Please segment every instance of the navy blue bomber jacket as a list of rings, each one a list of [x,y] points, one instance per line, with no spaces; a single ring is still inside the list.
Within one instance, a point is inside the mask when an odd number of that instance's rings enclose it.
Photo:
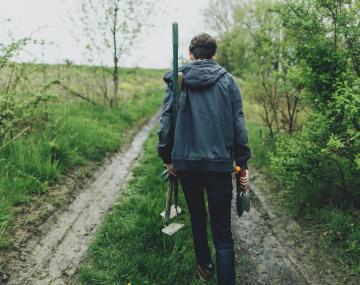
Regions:
[[[185,65],[178,69],[184,74],[184,86],[180,95],[178,113],[175,131],[173,124],[172,71],[166,73],[164,77],[167,87],[160,119],[159,139],[157,147],[159,155],[166,164],[173,163],[174,170],[229,172],[233,170],[233,161],[243,169],[247,169],[247,162],[251,156],[250,149],[247,145],[248,141],[242,104],[242,100],[239,89],[233,77],[222,67],[213,60],[198,60]]]

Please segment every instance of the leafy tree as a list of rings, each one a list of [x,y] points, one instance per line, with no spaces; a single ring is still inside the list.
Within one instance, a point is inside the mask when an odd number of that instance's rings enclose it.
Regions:
[[[286,34],[283,32],[278,14],[273,10],[274,2],[270,0],[268,1],[253,1],[246,3],[239,4],[234,11],[233,26],[231,30],[223,34],[220,41],[219,53],[218,57],[220,62],[228,69],[236,75],[245,79],[245,84],[247,87],[247,92],[263,110],[260,115],[264,123],[268,128],[271,137],[280,132],[285,131],[291,134],[297,129],[297,115],[301,106],[300,101],[300,96],[303,89],[303,84],[301,79],[301,75],[295,67],[296,57],[294,57],[291,45],[288,43]]]
[[[291,135],[297,130],[297,112],[305,104],[310,112],[309,119],[302,132],[292,139],[285,137],[279,138],[276,151],[272,158],[274,174],[290,189],[300,189],[304,199],[299,199],[299,205],[304,205],[300,200],[309,202],[306,195],[313,197],[314,205],[334,203],[341,207],[352,205],[358,207],[360,203],[359,198],[359,142],[360,119],[359,112],[359,22],[360,16],[359,1],[351,0],[317,0],[305,1],[285,0],[275,6],[273,1],[254,1],[239,5],[235,11],[232,28],[221,36],[219,59],[228,69],[244,79],[247,92],[263,110],[260,114],[272,137],[285,129]],[[316,185],[312,196],[306,187],[310,182]]]
[[[358,46],[354,37],[359,32],[358,23],[360,18],[353,16],[359,14],[358,1],[344,0],[324,1],[326,0],[298,1],[287,0],[278,8],[285,29],[292,42],[296,56],[304,65],[299,65],[299,69],[306,69],[304,83],[308,91],[305,99],[314,111],[312,117],[304,130],[304,139],[296,143],[305,149],[311,144],[316,146],[319,151],[317,155],[317,161],[324,164],[325,169],[313,168],[307,174],[319,176],[321,170],[327,178],[321,180],[320,184],[331,190],[332,195],[328,195],[328,201],[343,207],[353,206],[360,207],[360,175],[358,161],[360,154],[359,140],[360,122],[360,107],[359,98],[360,82],[357,67],[357,54]],[[287,149],[279,145],[277,157],[272,158],[278,171],[281,167],[291,172],[280,160],[293,154],[294,149]],[[306,181],[307,176],[305,175],[292,181],[301,184]],[[325,181],[333,181],[330,185]],[[281,180],[286,179],[282,174]]]

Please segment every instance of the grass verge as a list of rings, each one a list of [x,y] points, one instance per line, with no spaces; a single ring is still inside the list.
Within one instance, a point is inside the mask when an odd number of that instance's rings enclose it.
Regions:
[[[297,207],[301,200],[301,192],[294,188],[291,193],[283,187],[279,181],[274,181],[272,174],[273,170],[270,159],[270,153],[276,150],[275,140],[271,140],[268,135],[268,131],[257,123],[251,121],[248,125],[249,143],[252,150],[252,156],[251,161],[253,165],[265,175],[273,197],[273,203],[285,210],[294,218],[300,222],[303,227],[314,232],[318,233],[317,244],[323,248],[327,254],[337,261],[340,270],[346,273],[349,278],[355,278],[360,279],[360,211],[354,208],[345,210],[339,209],[335,206],[330,205],[326,206],[316,207],[306,204],[306,211],[300,216]],[[310,188],[301,190],[313,191],[315,190]],[[294,196],[298,199],[294,201]]]
[[[166,183],[161,181],[160,176],[162,169],[162,162],[158,159],[155,147],[157,138],[153,131],[150,139],[145,143],[144,153],[139,163],[134,170],[133,178],[110,213],[91,246],[89,252],[89,257],[78,277],[80,282],[87,285],[94,284],[98,285],[103,284],[185,284],[192,285],[203,284],[197,279],[194,268],[195,260],[192,241],[191,230],[183,196],[180,192],[180,204],[186,213],[177,218],[177,222],[185,223],[185,227],[175,235],[170,237],[164,235],[161,231],[163,224],[160,215],[164,208],[166,188]]]
[[[7,247],[10,243],[10,239],[6,235],[6,230],[11,223],[13,217],[12,208],[24,204],[29,203],[34,195],[40,195],[47,192],[60,176],[76,166],[84,165],[93,160],[101,161],[109,152],[116,151],[123,143],[128,141],[126,135],[130,129],[135,128],[154,114],[159,107],[163,96],[161,85],[157,83],[142,92],[120,101],[118,107],[111,109],[101,106],[93,106],[77,100],[61,100],[48,106],[46,120],[38,121],[32,125],[31,132],[18,138],[0,152],[0,249]]]

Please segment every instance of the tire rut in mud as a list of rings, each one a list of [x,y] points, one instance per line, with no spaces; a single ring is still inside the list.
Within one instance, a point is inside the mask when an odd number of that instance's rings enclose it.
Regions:
[[[303,275],[296,267],[288,252],[284,249],[274,233],[272,229],[272,225],[273,221],[265,210],[253,191],[251,194],[251,211],[246,213],[240,218],[236,215],[235,196],[233,200],[232,219],[232,227],[235,243],[235,248],[237,259],[237,284],[249,284],[253,285],[260,284],[273,284],[282,285],[297,284],[301,285],[305,284],[309,284],[307,280]],[[252,184],[252,188],[256,187]]]
[[[159,114],[156,114],[137,134],[129,147],[113,157],[107,166],[96,173],[94,182],[86,187],[67,208],[59,213],[54,213],[38,230],[43,234],[33,237],[18,253],[19,259],[14,261],[11,265],[10,278],[7,285],[17,285],[30,284],[34,285],[49,284],[72,284],[72,278],[85,256],[91,240],[106,214],[118,197],[120,188],[128,181],[135,162],[142,150],[143,145],[158,120]]]

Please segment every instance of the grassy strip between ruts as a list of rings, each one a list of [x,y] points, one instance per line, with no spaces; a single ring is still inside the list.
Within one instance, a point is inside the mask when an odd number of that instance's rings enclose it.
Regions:
[[[47,192],[61,174],[76,166],[87,164],[90,160],[102,160],[108,152],[115,151],[128,140],[125,136],[131,128],[135,128],[156,112],[159,107],[163,94],[160,81],[141,93],[134,95],[128,99],[120,100],[118,107],[111,109],[101,106],[93,106],[77,100],[63,101],[56,102],[49,106],[49,116],[47,121],[33,126],[31,132],[20,137],[0,152],[0,249],[9,246],[10,240],[6,235],[6,230],[13,218],[12,207],[21,205],[30,202],[33,195],[38,195]]]
[[[134,177],[123,192],[119,200],[114,206],[91,246],[89,252],[89,257],[84,267],[80,272],[78,277],[82,284],[130,284],[135,285],[152,284],[185,284],[190,285],[201,284],[195,273],[195,263],[190,224],[183,196],[180,190],[180,205],[184,210],[180,217],[176,218],[175,222],[185,223],[185,227],[171,237],[165,236],[161,231],[163,224],[160,214],[164,209],[166,188],[166,183],[161,181],[160,176],[162,165],[156,154],[156,136],[154,130],[146,143],[143,156],[133,172]]]

